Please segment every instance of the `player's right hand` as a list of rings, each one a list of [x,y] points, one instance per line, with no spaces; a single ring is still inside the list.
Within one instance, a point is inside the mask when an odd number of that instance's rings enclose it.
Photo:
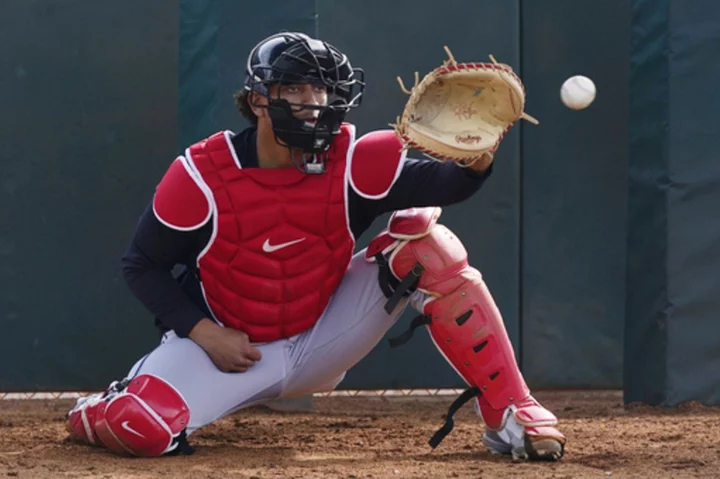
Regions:
[[[247,334],[230,328],[223,328],[205,317],[191,330],[189,337],[204,349],[218,369],[224,372],[245,372],[262,358],[261,352],[250,343]]]

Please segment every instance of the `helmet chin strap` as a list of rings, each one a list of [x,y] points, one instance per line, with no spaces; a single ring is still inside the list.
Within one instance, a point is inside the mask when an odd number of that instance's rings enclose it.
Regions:
[[[291,160],[296,169],[302,173],[307,174],[324,174],[326,171],[326,163],[324,157],[327,154],[313,154],[308,160],[307,156],[310,154],[301,150],[295,149],[287,145],[284,145],[288,148]],[[300,158],[296,160],[296,153],[299,153]],[[281,144],[277,136],[275,136],[277,142]]]

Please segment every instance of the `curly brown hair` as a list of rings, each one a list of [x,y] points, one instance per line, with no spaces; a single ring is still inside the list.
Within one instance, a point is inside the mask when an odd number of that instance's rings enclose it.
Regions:
[[[258,121],[257,117],[253,112],[249,104],[249,96],[250,92],[247,90],[242,90],[235,93],[234,97],[236,106],[242,115],[247,119],[254,125],[256,125]]]

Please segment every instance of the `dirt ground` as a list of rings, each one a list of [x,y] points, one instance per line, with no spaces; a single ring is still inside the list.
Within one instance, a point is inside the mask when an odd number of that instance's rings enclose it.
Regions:
[[[197,451],[193,456],[165,457],[154,459],[118,458],[103,450],[70,443],[64,428],[64,415],[74,401],[60,400],[0,401],[0,477],[37,478],[93,477],[114,478],[190,477],[195,478],[459,478],[541,477],[564,478],[597,477],[720,477],[720,409],[689,404],[671,411],[641,406],[623,406],[619,392],[539,392],[536,397],[559,416],[563,430],[569,438],[565,457],[559,463],[514,463],[508,458],[489,455],[481,445],[481,424],[468,404],[456,415],[456,428],[433,453],[426,442],[442,423],[445,411],[452,398],[315,398],[316,410],[311,413],[283,413],[257,408],[241,411],[197,432],[190,438]]]

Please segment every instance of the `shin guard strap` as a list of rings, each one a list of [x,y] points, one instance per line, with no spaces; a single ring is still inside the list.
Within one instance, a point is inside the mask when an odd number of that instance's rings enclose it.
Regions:
[[[431,316],[427,315],[419,315],[412,320],[409,328],[405,332],[398,336],[388,340],[390,348],[394,348],[404,344],[408,342],[413,336],[414,330],[422,326],[431,324],[432,320]]]
[[[480,389],[477,387],[471,387],[463,392],[451,405],[449,408],[445,424],[437,431],[429,441],[429,445],[434,449],[438,446],[443,439],[451,432],[454,427],[454,414],[467,402],[480,394]]]
[[[374,256],[376,263],[378,266],[378,283],[384,295],[388,298],[392,297],[395,288],[398,283],[390,271],[389,265],[384,255],[380,252]]]
[[[385,309],[388,314],[392,314],[395,308],[405,294],[413,291],[417,286],[424,269],[420,263],[417,263],[413,268],[403,279],[395,290],[395,291],[386,304]]]
[[[165,455],[172,456],[176,456],[182,454],[189,456],[194,454],[195,450],[189,443],[187,436],[186,430],[183,430],[176,439],[177,446],[171,452]]]
[[[382,254],[378,253],[375,258],[379,268],[378,277],[380,287],[385,295],[388,299],[384,308],[388,314],[392,313],[404,295],[413,291],[417,286],[424,271],[424,267],[420,263],[416,263],[407,275],[396,285],[392,283],[397,281],[390,270],[388,262]]]

